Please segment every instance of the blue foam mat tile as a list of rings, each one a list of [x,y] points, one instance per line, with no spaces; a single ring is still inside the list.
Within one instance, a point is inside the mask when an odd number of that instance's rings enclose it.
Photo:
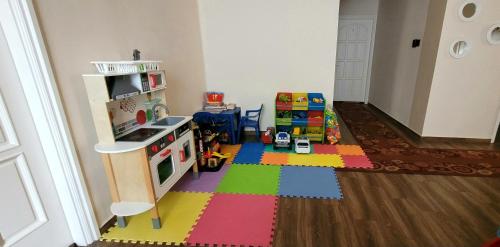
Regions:
[[[279,195],[282,196],[298,197],[313,198],[336,199],[340,200],[342,197],[342,193],[334,169],[325,167],[312,167],[290,166],[283,166],[281,170],[280,179]]]
[[[259,164],[264,151],[265,146],[261,143],[243,143],[238,153],[234,159],[232,164]]]

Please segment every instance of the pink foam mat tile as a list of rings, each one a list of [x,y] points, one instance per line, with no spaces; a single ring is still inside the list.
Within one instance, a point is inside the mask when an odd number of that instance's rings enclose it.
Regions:
[[[322,144],[313,144],[314,148],[314,153],[319,154],[338,154],[338,151],[336,145]]]
[[[345,168],[354,168],[369,169],[373,169],[374,166],[367,156],[351,155],[342,155],[342,159],[344,163]]]
[[[223,245],[234,246],[271,246],[274,232],[275,217],[277,206],[277,196],[257,195],[215,194],[209,203],[204,212],[186,240],[188,244],[193,245],[199,244],[203,246],[205,244],[221,246]]]

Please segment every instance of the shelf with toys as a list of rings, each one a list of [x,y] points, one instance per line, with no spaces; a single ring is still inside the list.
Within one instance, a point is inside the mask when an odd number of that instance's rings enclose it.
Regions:
[[[307,136],[312,141],[323,142],[325,133],[325,101],[323,95],[320,93],[307,93],[299,92],[295,93],[285,92],[278,92],[276,98],[276,108],[275,123],[277,132],[287,132],[291,134],[292,138],[296,138],[300,136]]]

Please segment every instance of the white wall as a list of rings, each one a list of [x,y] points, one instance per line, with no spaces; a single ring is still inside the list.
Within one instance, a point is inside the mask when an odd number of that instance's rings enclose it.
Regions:
[[[380,0],[375,41],[370,90],[369,102],[377,107],[403,124],[408,126],[412,107],[414,90],[418,72],[421,47],[413,48],[411,46],[413,39],[422,39],[424,34],[429,0]]]
[[[264,103],[264,113],[261,129],[274,125],[274,99],[277,91],[301,91],[322,92],[329,101],[333,100],[333,95],[339,0],[319,0],[311,1],[289,0],[275,0],[271,1],[261,0],[213,0],[207,1],[199,0],[199,6],[207,86],[208,90],[225,91],[225,102],[234,102],[246,109],[256,108],[260,103]]]
[[[432,85],[429,98],[423,131],[423,136],[456,137],[490,139],[494,128],[500,107],[500,45],[490,45],[486,39],[486,34],[491,25],[500,22],[500,1],[479,1],[481,10],[476,19],[469,22],[462,21],[457,14],[459,8],[464,1],[460,0],[448,0],[445,14],[443,27]],[[449,47],[454,41],[461,39],[466,40],[473,47],[468,55],[461,59],[452,58],[449,54]]]
[[[143,59],[163,59],[167,73],[167,98],[172,114],[191,114],[202,105],[202,95],[205,90],[204,72],[197,4],[196,0],[109,0],[105,1],[97,0],[80,1],[76,0],[35,0],[35,6],[51,60],[81,164],[92,199],[98,221],[102,225],[112,216],[110,210],[111,198],[104,170],[99,155],[95,152],[93,147],[97,140],[86,93],[81,74],[94,72],[96,70],[88,62],[94,60],[114,60],[131,59],[132,50],[136,48],[142,51]]]
[[[379,0],[340,0],[340,7],[339,14],[340,16],[349,15],[358,15],[373,16],[377,16]]]
[[[426,24],[424,36],[422,42],[422,48],[418,74],[413,97],[413,102],[409,125],[408,127],[420,135],[422,134],[430,91],[435,70],[436,60],[440,40],[447,0],[432,0],[429,4]]]

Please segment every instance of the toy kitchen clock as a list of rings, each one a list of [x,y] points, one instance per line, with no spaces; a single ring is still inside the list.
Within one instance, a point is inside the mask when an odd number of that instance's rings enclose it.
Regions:
[[[196,178],[198,174],[195,153],[194,138],[191,126],[191,116],[170,116],[166,104],[165,91],[166,87],[165,72],[160,69],[160,61],[119,61],[117,62],[92,62],[97,68],[100,73],[96,74],[82,75],[85,85],[99,142],[95,146],[95,150],[101,154],[108,180],[113,202],[111,206],[112,213],[117,216],[118,226],[126,227],[126,217],[142,213],[149,210],[151,214],[153,229],[162,228],[157,203],[186,172],[192,167]]]

